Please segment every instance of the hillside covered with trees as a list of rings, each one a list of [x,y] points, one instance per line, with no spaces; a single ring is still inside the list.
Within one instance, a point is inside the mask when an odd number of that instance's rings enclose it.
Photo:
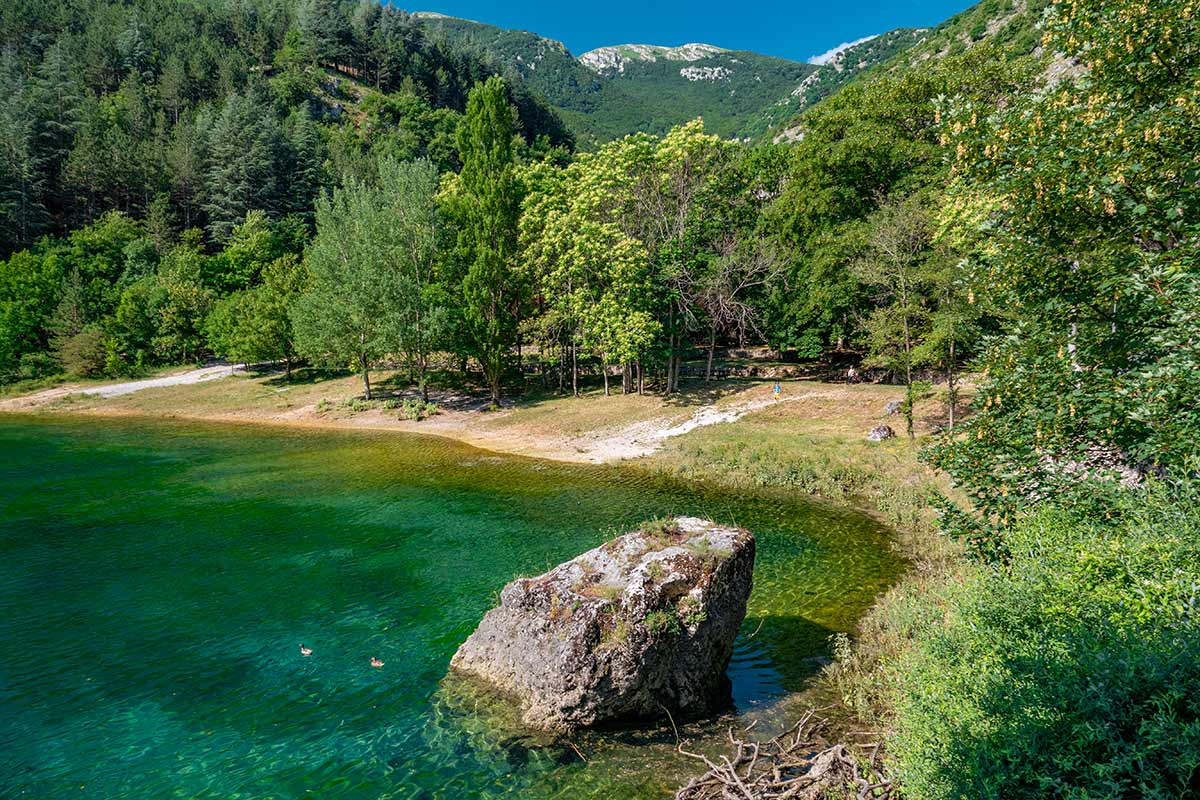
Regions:
[[[572,54],[562,43],[527,31],[504,29],[476,21],[421,12],[417,15],[432,34],[442,34],[458,45],[480,52],[500,65],[510,80],[521,82],[548,100],[571,126],[581,143],[589,149],[616,138],[636,132],[663,134],[672,127],[702,116],[710,132],[729,138],[757,133],[754,116],[786,95],[818,69],[812,65],[745,51],[734,51],[700,43],[672,48],[647,45],[621,45],[605,47],[583,54]]]
[[[0,378],[7,383],[130,373],[214,356],[358,372],[370,401],[374,369],[398,365],[425,400],[440,381],[469,386],[497,404],[534,382],[567,395],[590,383],[609,393],[676,392],[690,367],[709,379],[719,347],[762,344],[789,360],[854,365],[903,387],[907,434],[919,399],[935,397],[946,406],[945,426],[924,452],[960,494],[929,499],[962,553],[929,581],[899,588],[875,618],[890,646],[842,655],[847,704],[886,735],[889,769],[910,797],[1191,797],[1200,779],[1200,578],[1194,481],[1200,456],[1200,260],[1200,1],[1056,0],[1043,9],[1032,37],[1025,5],[1000,8],[1016,23],[987,27],[995,9],[968,13],[880,67],[866,70],[795,119],[793,143],[749,143],[712,134],[701,120],[627,136],[576,154],[572,134],[549,104],[477,52],[440,39],[408,15],[367,2],[305,0],[293,6],[89,2],[84,10],[47,0],[29,0],[0,12],[5,38],[0,89]],[[969,375],[974,401],[961,403],[958,389]]]

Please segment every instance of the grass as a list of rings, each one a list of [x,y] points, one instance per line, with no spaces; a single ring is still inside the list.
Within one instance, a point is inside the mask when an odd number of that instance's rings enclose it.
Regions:
[[[669,542],[680,534],[679,524],[672,518],[656,518],[642,522],[638,530],[648,538],[657,542]]]
[[[706,611],[698,599],[690,595],[685,595],[679,602],[676,611],[679,621],[690,628],[703,622],[707,619],[707,615]]]
[[[878,423],[897,425],[895,417],[888,418],[883,411],[886,402],[900,395],[900,387],[858,386],[790,402],[780,402],[744,417],[735,424],[704,427],[666,443],[664,449],[642,461],[640,466],[686,480],[740,487],[777,487],[853,505],[874,513],[901,532],[905,554],[922,558],[944,558],[943,545],[925,535],[935,521],[928,499],[933,490],[954,495],[946,480],[918,461],[917,455],[931,426],[939,421],[940,403],[933,399],[917,406],[923,434],[911,441],[902,435],[879,444],[866,441],[865,432]]]

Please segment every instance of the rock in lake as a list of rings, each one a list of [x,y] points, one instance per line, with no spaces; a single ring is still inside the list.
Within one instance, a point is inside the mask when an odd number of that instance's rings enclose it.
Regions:
[[[450,669],[483,679],[520,702],[523,724],[549,730],[569,730],[608,721],[661,717],[664,709],[684,717],[709,712],[729,700],[727,669],[751,588],[756,543],[752,533],[692,517],[644,524],[643,529],[620,536],[537,577],[517,579],[503,588],[500,605],[490,610],[453,658]]]
[[[873,428],[867,433],[866,437],[869,441],[876,442],[881,442],[887,439],[894,438],[896,434],[894,430],[889,425],[880,425]]]

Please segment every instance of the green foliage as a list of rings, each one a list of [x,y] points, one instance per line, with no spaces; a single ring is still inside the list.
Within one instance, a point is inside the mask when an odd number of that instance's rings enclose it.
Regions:
[[[676,609],[676,614],[680,623],[688,627],[693,627],[707,620],[707,613],[700,600],[689,594],[681,598]]]
[[[918,389],[912,373],[917,362],[913,351],[927,337],[931,314],[930,307],[940,294],[940,281],[945,279],[945,273],[937,268],[938,255],[932,248],[932,235],[929,215],[914,198],[898,205],[885,205],[867,221],[871,229],[862,257],[853,267],[859,279],[877,291],[876,306],[866,321],[868,357],[863,364],[884,368],[903,377],[906,393],[902,408],[909,438],[914,436],[914,408],[918,395],[928,391],[928,387]]]
[[[479,52],[430,36],[415,18],[390,6],[346,0],[317,0],[282,5],[260,0],[229,6],[192,0],[114,2],[103,0],[79,8],[65,0],[24,2],[5,15],[5,45],[0,74],[0,258],[34,244],[42,233],[61,235],[116,208],[137,218],[153,210],[172,226],[204,228],[214,243],[222,244],[250,210],[264,212],[271,220],[296,212],[311,221],[314,199],[328,185],[326,140],[359,139],[358,161],[376,145],[404,159],[424,154],[449,167],[452,131],[472,86],[495,72],[491,62]],[[392,96],[421,97],[419,153],[392,151],[393,139],[354,108],[366,95]],[[521,85],[510,90],[526,142],[572,148],[572,135],[545,102]],[[334,167],[354,174],[358,166],[334,157]],[[329,88],[341,82],[349,91]]]
[[[513,112],[508,102],[506,83],[495,76],[472,90],[464,123],[458,132],[458,146],[463,168],[447,202],[458,227],[458,255],[465,268],[462,284],[464,322],[491,392],[493,404],[499,401],[501,380],[509,359],[509,348],[515,339],[520,291],[511,267],[516,253],[521,187],[516,177],[513,148]]]
[[[815,70],[811,65],[744,51],[716,51],[689,62],[657,56],[653,61],[639,57],[628,48],[619,48],[627,58],[633,56],[624,69],[595,71],[579,61],[559,43],[526,31],[508,30],[465,19],[439,17],[421,21],[425,27],[456,42],[487,53],[513,86],[525,86],[547,99],[571,125],[582,142],[595,146],[639,131],[661,136],[673,127],[702,116],[712,131],[724,137],[746,136],[758,130],[748,124],[756,113],[787,96],[798,82]],[[694,68],[687,73],[680,73],[683,67]]]
[[[1117,523],[1051,512],[1023,522],[1008,532],[1011,561],[1006,569],[981,568],[933,600],[952,608],[935,627],[926,630],[900,666],[900,693],[892,749],[907,792],[922,798],[1127,797],[1184,797],[1200,767],[1200,629],[1194,609],[1200,562],[1200,522],[1194,493],[1174,501],[1155,493],[1137,500]]]
[[[1091,461],[1097,453],[1175,475],[1188,474],[1200,443],[1196,347],[1188,320],[1195,306],[1198,266],[1194,220],[1200,205],[1193,144],[1198,133],[1200,41],[1195,3],[1139,5],[1119,0],[1080,5],[1068,1],[1054,7],[1047,24],[1048,46],[1081,59],[1090,72],[1087,81],[1065,81],[999,111],[967,99],[946,102],[944,112],[957,175],[944,224],[978,232],[981,269],[993,303],[1013,310],[1006,336],[995,340],[980,362],[987,377],[977,396],[977,411],[962,438],[946,439],[933,450],[931,460],[968,488],[990,522],[1009,525],[1031,500],[1052,497],[1090,503],[1064,464]]]
[[[415,421],[420,421],[428,417],[433,416],[439,413],[439,406],[435,403],[420,400],[406,399],[400,405],[400,418]]]
[[[371,410],[375,408],[375,404],[369,399],[351,397],[342,402],[341,407],[353,413],[359,413]]]
[[[423,400],[427,400],[427,375],[431,355],[448,341],[451,325],[449,309],[450,301],[438,270],[444,237],[442,217],[434,199],[439,185],[436,167],[428,160],[400,163],[388,158],[379,165],[379,180],[384,206],[382,213],[391,215],[393,220],[386,242],[376,242],[387,247],[384,264],[395,270],[396,285],[390,310],[391,334],[394,338],[392,352],[400,357],[419,385]]]
[[[87,327],[67,339],[63,342],[58,354],[63,371],[69,376],[87,378],[98,377],[106,371],[107,345],[107,338],[103,331],[97,327]]]
[[[203,334],[203,326],[213,301],[213,294],[201,280],[203,257],[199,252],[180,245],[166,256],[158,274],[152,281],[150,310],[156,324],[156,333],[152,340],[152,347],[155,354],[166,363],[197,360],[207,346]]]
[[[656,518],[644,521],[639,525],[638,530],[645,535],[653,540],[664,542],[671,541],[680,534],[681,530],[678,524],[674,518]]]
[[[805,137],[794,147],[787,179],[777,200],[768,208],[763,221],[789,259],[785,267],[786,281],[768,297],[766,331],[770,342],[779,349],[796,349],[804,356],[815,356],[830,346],[847,347],[862,341],[859,320],[876,307],[868,281],[850,267],[871,260],[880,243],[871,241],[877,226],[891,212],[873,218],[883,205],[936,208],[948,175],[942,149],[938,105],[940,98],[959,97],[991,106],[1024,92],[1031,81],[1034,65],[1027,60],[1004,61],[996,51],[982,46],[961,57],[944,59],[915,70],[880,76],[850,86],[809,111],[799,120]],[[932,224],[926,224],[926,244],[916,261],[929,261],[937,243]],[[952,274],[945,270],[938,284],[949,285]],[[896,307],[885,301],[877,307]]]
[[[745,129],[753,136],[769,132],[777,135],[794,125],[796,115],[824,100],[851,83],[869,79],[868,74],[918,43],[927,35],[927,30],[902,28],[893,30],[846,48],[829,62],[823,64],[796,87],[762,110]]]
[[[44,351],[48,344],[47,328],[50,322],[51,311],[55,308],[59,287],[63,279],[61,260],[50,255],[23,251],[0,263],[0,377],[11,379],[19,373],[24,359]]]
[[[662,609],[657,609],[647,614],[643,620],[643,624],[652,639],[657,640],[669,636],[677,636],[682,631],[680,621],[676,615],[670,611]]]
[[[381,188],[351,178],[330,196],[319,199],[316,209],[317,235],[306,255],[311,281],[289,310],[299,351],[314,361],[333,366],[354,365],[363,377],[365,399],[371,400],[369,369],[372,362],[388,352],[393,343],[393,310],[399,287],[397,253],[402,247],[389,198]]]

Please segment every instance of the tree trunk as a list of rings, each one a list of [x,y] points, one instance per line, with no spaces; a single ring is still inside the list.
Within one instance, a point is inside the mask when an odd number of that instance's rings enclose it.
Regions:
[[[956,373],[955,354],[955,344],[952,338],[949,344],[949,358],[947,375],[948,385],[948,399],[949,403],[948,424],[949,430],[953,433],[955,422],[955,416],[957,401]]]
[[[642,364],[640,360],[636,363],[636,371],[637,393],[639,396],[644,394],[644,381]]]
[[[668,395],[672,393],[673,389],[673,382],[672,377],[674,373],[674,365],[676,358],[674,320],[675,311],[673,303],[669,308],[668,323],[668,359],[666,367],[666,379],[665,383],[664,394]]]
[[[607,364],[602,357],[601,366],[603,375],[604,389],[604,393],[606,397],[610,396],[609,375]]]
[[[717,332],[716,323],[711,326],[705,377],[706,382],[711,381],[715,347]]]
[[[907,288],[903,275],[901,275],[901,301],[904,309],[902,316],[904,339],[906,386],[906,418],[907,434],[910,439],[914,438],[914,423],[913,419],[914,413],[914,395],[912,378],[911,341],[907,300]]]
[[[577,351],[577,344],[573,339],[571,347],[572,371],[572,388],[574,397],[578,397],[578,374]]]
[[[368,401],[372,400],[371,388],[369,374],[368,362],[365,353],[360,353],[360,363],[364,388],[364,398]]]
[[[670,394],[679,392],[679,381],[682,365],[682,356],[681,352],[682,346],[682,337],[676,335],[674,349],[675,355],[673,361],[673,369],[669,371],[668,380]]]

